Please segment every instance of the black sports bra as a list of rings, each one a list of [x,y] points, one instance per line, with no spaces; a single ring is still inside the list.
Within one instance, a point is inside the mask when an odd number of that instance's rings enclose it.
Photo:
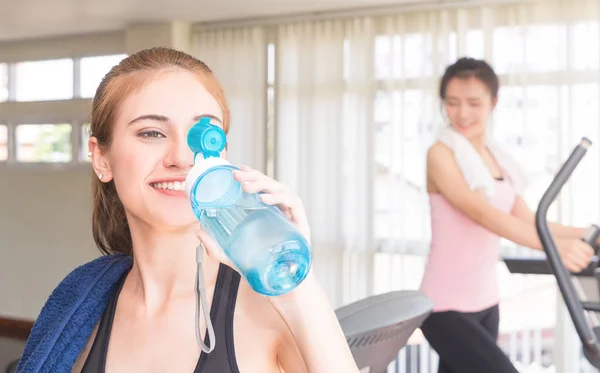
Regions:
[[[224,343],[217,343],[214,350],[209,354],[201,353],[193,373],[217,373],[239,373],[235,355],[233,329],[233,322],[236,299],[240,280],[240,275],[228,266],[220,264],[210,312],[210,317],[212,321],[217,341],[224,341]],[[125,274],[118,285],[117,290],[111,299],[101,318],[96,337],[82,369],[81,373],[104,373],[110,336],[118,298],[127,274]],[[205,338],[205,344],[208,343],[208,332]]]

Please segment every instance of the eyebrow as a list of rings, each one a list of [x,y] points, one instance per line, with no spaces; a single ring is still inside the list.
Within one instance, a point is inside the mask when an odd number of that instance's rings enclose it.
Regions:
[[[481,101],[481,98],[479,97],[467,97],[466,100],[469,101]],[[446,100],[460,100],[460,98],[459,97],[451,96],[447,96]]]
[[[130,125],[143,120],[149,120],[163,122],[168,122],[171,120],[167,116],[155,114],[145,114],[147,115],[142,115],[130,121],[128,125]],[[222,124],[222,120],[218,117],[211,114],[204,114],[193,117],[193,121],[198,122],[201,118],[206,117],[210,118],[212,120],[216,121],[220,124]]]

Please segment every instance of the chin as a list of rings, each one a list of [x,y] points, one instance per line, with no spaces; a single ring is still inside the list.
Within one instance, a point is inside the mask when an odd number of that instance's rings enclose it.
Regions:
[[[453,126],[454,129],[458,132],[462,134],[467,138],[476,137],[484,134],[486,132],[479,126],[471,126],[465,127],[457,126]]]
[[[189,228],[199,223],[191,208],[183,210],[180,208],[169,207],[163,206],[165,207],[159,210],[155,209],[149,211],[149,215],[147,221],[151,222],[151,226],[166,228],[169,230],[177,230]]]

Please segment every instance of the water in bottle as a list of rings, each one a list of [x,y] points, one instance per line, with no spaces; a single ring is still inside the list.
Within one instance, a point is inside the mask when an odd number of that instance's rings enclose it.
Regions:
[[[307,240],[278,208],[263,203],[258,193],[250,194],[245,192],[238,181],[234,179],[233,172],[238,169],[220,156],[226,144],[226,135],[220,127],[210,123],[210,118],[204,117],[190,129],[187,140],[188,145],[195,155],[194,166],[188,175],[186,181],[186,192],[189,197],[195,214],[203,226],[217,242],[255,291],[261,294],[272,296],[284,294],[298,286],[305,278],[311,267],[311,253]]]

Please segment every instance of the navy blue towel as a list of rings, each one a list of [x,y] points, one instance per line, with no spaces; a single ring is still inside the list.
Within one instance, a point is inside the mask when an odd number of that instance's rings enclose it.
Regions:
[[[99,257],[98,258],[73,270],[56,288],[49,297],[41,311],[33,327],[17,369],[17,373],[70,373],[72,367],[100,318],[120,279],[132,267],[132,257],[120,254]]]

